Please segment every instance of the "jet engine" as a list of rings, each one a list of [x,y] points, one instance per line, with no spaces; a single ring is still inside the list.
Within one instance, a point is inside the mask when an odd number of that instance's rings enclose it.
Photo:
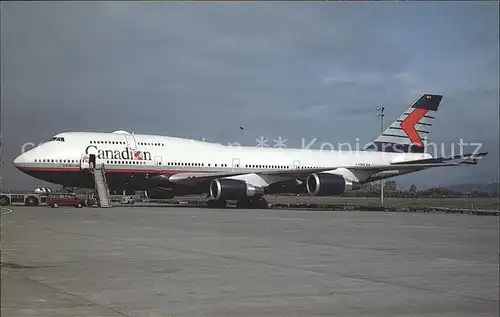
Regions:
[[[359,184],[351,181],[345,178],[341,175],[329,173],[313,173],[308,176],[306,180],[306,187],[309,194],[319,196],[328,196],[339,195],[347,191],[353,190],[359,188]]]
[[[233,179],[214,179],[210,185],[210,195],[212,199],[217,200],[221,199],[224,200],[236,200],[241,199],[247,197],[253,197],[263,195],[264,192],[262,188],[246,183],[245,181]]]

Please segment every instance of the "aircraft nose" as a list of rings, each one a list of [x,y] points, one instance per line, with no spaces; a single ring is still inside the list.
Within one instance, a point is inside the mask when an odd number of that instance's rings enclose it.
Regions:
[[[13,163],[16,168],[20,169],[25,166],[26,162],[27,164],[27,159],[25,154],[23,153],[14,159]]]

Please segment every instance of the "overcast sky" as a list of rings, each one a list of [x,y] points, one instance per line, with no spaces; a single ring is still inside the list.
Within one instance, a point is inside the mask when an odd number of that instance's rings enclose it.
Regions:
[[[430,138],[434,142],[444,142],[449,149],[451,142],[481,142],[490,155],[476,167],[426,171],[396,179],[399,183],[431,186],[453,183],[498,181],[499,143],[499,93],[498,2],[432,2],[403,3],[347,2],[202,3],[64,2],[1,2],[2,110],[1,116],[3,180],[4,188],[23,188],[43,184],[16,170],[11,163],[25,142],[38,143],[57,133],[65,131],[93,131],[110,132],[121,129],[143,133],[177,136],[254,145],[259,135],[269,139],[269,146],[279,135],[288,140],[287,147],[301,147],[303,137],[308,143],[317,136],[317,147],[323,142],[370,142],[378,136],[380,123],[375,108],[380,105],[386,106],[385,125],[395,120],[406,107],[423,93],[439,93],[444,95]],[[242,124],[245,128],[244,135],[238,130]]]

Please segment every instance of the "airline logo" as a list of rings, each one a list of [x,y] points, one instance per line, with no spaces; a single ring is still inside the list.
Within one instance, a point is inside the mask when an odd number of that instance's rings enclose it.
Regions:
[[[421,118],[425,116],[429,109],[418,108],[414,108],[414,110],[401,122],[400,126],[407,135],[411,142],[415,145],[422,147],[424,147],[424,144],[418,132],[416,131],[415,126]]]
[[[86,148],[85,153],[89,155],[89,149],[94,147],[97,151],[96,156],[100,159],[106,159],[129,160],[148,160],[148,161],[152,160],[152,156],[150,152],[146,151],[131,150],[127,148],[121,151],[119,150],[110,150],[98,149],[95,145],[91,145]]]
[[[133,154],[134,159],[139,160],[145,160],[145,156],[146,158],[147,156],[146,152],[138,151],[134,151]]]

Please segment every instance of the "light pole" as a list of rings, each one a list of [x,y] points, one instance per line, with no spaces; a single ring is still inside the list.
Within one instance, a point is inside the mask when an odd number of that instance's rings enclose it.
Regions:
[[[379,116],[381,120],[380,123],[380,132],[382,135],[383,131],[383,127],[384,111],[385,110],[384,106],[383,106],[375,108],[378,110],[377,116]],[[385,180],[381,179],[380,184],[380,201],[382,205],[384,202],[384,181]]]

